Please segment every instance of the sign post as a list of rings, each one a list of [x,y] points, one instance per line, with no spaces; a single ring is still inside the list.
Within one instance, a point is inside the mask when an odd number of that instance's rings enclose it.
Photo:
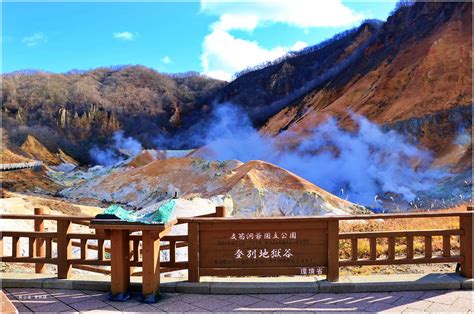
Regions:
[[[328,278],[334,281],[338,279],[338,220],[317,221],[297,218],[292,219],[266,218],[264,224],[256,219],[250,219],[189,218],[189,281],[199,281],[199,276],[267,276],[290,275],[320,275],[327,274]]]

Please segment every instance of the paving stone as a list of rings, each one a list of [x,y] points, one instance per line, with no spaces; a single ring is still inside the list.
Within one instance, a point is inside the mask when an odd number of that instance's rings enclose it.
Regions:
[[[34,290],[29,293],[24,291],[22,292],[13,292],[12,295],[14,295],[16,299],[29,308],[32,309],[36,308],[36,307],[45,305],[59,302],[58,300],[44,291],[38,291]]]
[[[436,292],[427,292],[422,295],[420,299],[449,305],[454,303],[455,300],[456,302],[457,297],[447,292],[440,292],[442,293]]]
[[[277,299],[277,302],[284,304],[284,305],[289,307],[304,308],[310,305],[309,301],[310,302],[315,300],[315,295],[313,294],[297,294],[292,296],[289,298],[285,298],[284,300],[278,301]]]
[[[351,293],[332,294],[334,293],[268,294],[213,295],[207,294],[193,294],[161,293],[162,300],[154,304],[145,304],[138,301],[139,294],[133,294],[130,300],[125,302],[114,302],[108,300],[108,293],[100,291],[23,288],[8,288],[3,290],[6,295],[21,312],[39,311],[46,312],[85,312],[100,313],[124,311],[129,312],[208,312],[273,312],[358,312],[367,311],[371,312],[418,313],[422,311],[456,313],[466,313],[473,310],[473,291],[463,290],[403,291],[405,292]]]
[[[201,301],[209,299],[211,296],[212,295],[192,294],[181,294],[172,299],[175,301],[178,301],[183,302],[190,303],[190,304],[197,301]]]
[[[128,308],[132,306],[136,306],[140,304],[141,304],[141,302],[131,299],[133,300],[128,300],[124,302],[112,301],[108,300],[104,301],[106,303],[110,305],[118,310],[123,311]]]
[[[20,301],[16,299],[10,295],[8,297],[11,302],[19,312],[32,312],[32,310],[26,306]]]
[[[14,304],[15,308],[17,309],[18,313],[33,313],[33,311],[32,311],[28,308],[20,303],[21,304]]]
[[[133,305],[132,307],[128,307],[123,311],[126,313],[132,313],[151,312],[157,312],[157,309],[148,304],[141,303],[137,305]]]
[[[225,300],[230,298],[233,296],[231,295],[213,295],[213,297],[221,300]]]
[[[452,305],[455,307],[465,308],[470,309],[474,309],[474,300],[462,298],[457,298]]]
[[[109,300],[110,294],[109,292],[98,291],[84,290],[79,290],[97,299],[104,301]]]
[[[83,301],[87,301],[92,299],[96,299],[94,295],[90,295],[80,290],[67,290],[49,289],[45,289],[50,295],[63,302],[67,304],[71,304]]]
[[[409,308],[404,309],[401,313],[408,314],[416,314],[421,313],[421,311],[416,309],[414,309],[407,307]],[[425,313],[424,311],[423,313]]]
[[[343,295],[338,295],[335,299],[330,301],[326,302],[326,304],[344,304],[348,302],[353,300],[354,298],[349,296]]]
[[[32,310],[36,313],[39,312],[46,312],[50,313],[59,312],[70,311],[74,311],[72,308],[65,304],[61,302],[57,301],[58,302],[55,302],[36,307]]]
[[[320,302],[316,302],[311,304],[307,307],[306,308],[307,311],[311,311],[334,312],[350,312],[357,311],[360,309],[352,304],[336,303],[338,302],[332,303],[328,303],[332,301],[322,301]],[[290,310],[294,308],[290,307],[289,307]]]
[[[257,302],[261,301],[261,299],[253,296],[247,295],[230,295],[229,298],[225,299],[227,301],[233,304],[240,306],[246,306],[257,303]]]
[[[428,312],[432,312],[436,313],[439,312],[458,313],[467,313],[469,309],[467,308],[459,308],[455,307],[452,305],[450,305],[438,303],[435,302],[426,309],[424,310]]]
[[[388,303],[391,304],[393,303],[401,297],[401,296],[388,292],[377,292],[375,293],[371,293],[367,294],[367,297],[370,298],[369,303],[380,302]]]
[[[293,296],[293,294],[289,293],[285,294],[253,294],[252,296],[265,300],[274,301],[276,302],[283,301]]]
[[[276,312],[287,311],[291,311],[291,309],[280,303],[275,302],[267,300],[262,300],[258,302],[247,306],[245,306],[241,307],[247,311],[255,312],[256,311],[267,311]]]
[[[110,305],[100,300],[94,299],[88,299],[90,300],[86,300],[72,304],[65,302],[67,304],[73,308],[78,311],[86,311],[91,310],[98,309],[110,306]]]
[[[189,303],[176,301],[177,302],[171,302],[163,305],[159,305],[153,308],[155,308],[160,309],[166,312],[197,312],[202,311],[204,310]]]
[[[405,306],[408,308],[415,309],[420,311],[421,310],[422,311],[426,309],[431,305],[433,304],[432,302],[424,300],[419,300],[407,297],[406,298],[405,296],[400,298],[391,305],[400,306]]]
[[[347,306],[356,307],[359,309],[357,310],[363,310],[368,307],[372,305],[375,302],[377,302],[377,299],[375,299],[369,296],[364,296],[366,297],[353,298],[355,299],[345,302],[345,303]]]
[[[7,289],[3,289],[10,294],[14,295],[16,298],[16,295],[25,295],[38,293],[41,294],[45,292],[43,289],[39,288],[5,288]]]
[[[214,311],[227,306],[231,305],[231,303],[225,300],[220,300],[216,298],[211,297],[203,300],[199,300],[192,303],[190,304],[208,311]]]
[[[86,312],[88,313],[120,313],[122,312],[116,309],[111,306],[109,306],[99,309],[97,309],[89,311]]]
[[[233,304],[220,309],[214,312],[217,313],[224,313],[235,312],[254,313],[259,313],[254,311],[249,311],[248,307],[244,306],[236,305],[238,304]]]
[[[391,305],[393,306],[385,310],[380,311],[380,313],[403,313],[405,310],[409,309],[405,306],[395,306]],[[420,311],[417,311],[417,313],[420,313]]]
[[[365,311],[374,312],[391,311],[395,308],[402,309],[400,312],[407,308],[407,306],[399,306],[401,305],[396,306],[392,304],[381,302],[374,302],[376,303],[372,303],[371,305],[364,309]]]
[[[455,295],[456,297],[461,298],[467,299],[474,300],[474,291],[470,290],[458,290],[456,291],[450,291],[451,296],[452,295]]]
[[[401,297],[408,297],[414,299],[420,299],[425,293],[425,291],[398,291],[396,292],[392,292],[391,295]]]

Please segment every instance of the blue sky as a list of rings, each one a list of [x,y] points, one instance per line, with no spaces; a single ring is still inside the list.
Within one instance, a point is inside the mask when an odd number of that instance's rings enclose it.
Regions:
[[[130,64],[139,64],[151,67],[161,72],[174,72],[197,71],[213,77],[229,80],[236,71],[280,56],[291,50],[315,44],[340,32],[360,24],[363,19],[374,18],[385,20],[395,5],[395,1],[375,2],[353,2],[300,0],[269,2],[219,2],[204,0],[193,2],[93,3],[89,2],[69,3],[46,2],[40,3],[3,2],[2,7],[2,73],[26,69],[39,69],[54,72],[63,72],[73,69],[89,69],[102,66]]]

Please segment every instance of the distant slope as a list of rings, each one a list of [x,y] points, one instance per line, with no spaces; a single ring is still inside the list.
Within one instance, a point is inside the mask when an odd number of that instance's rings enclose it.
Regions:
[[[462,129],[471,129],[472,100],[471,53],[472,38],[471,3],[418,3],[411,7],[403,8],[383,25],[376,42],[367,48],[364,59],[354,64],[324,86],[309,93],[268,121],[264,128],[265,132],[273,134],[285,129],[302,130],[315,127],[324,116],[329,115],[345,119],[350,111],[363,115],[377,123],[414,137],[424,146],[441,156]]]
[[[41,168],[38,172],[31,169],[27,169],[3,172],[0,173],[1,188],[12,191],[31,192],[38,192],[38,191],[50,193],[55,193],[62,187],[47,177],[45,169]],[[3,128],[1,130],[2,136],[0,158],[0,163],[4,164],[11,163],[17,163],[30,162],[35,161],[28,154],[18,147],[9,143],[8,136]],[[48,151],[47,151],[47,155],[55,156]],[[46,160],[45,163],[49,163]]]
[[[7,128],[12,142],[20,146],[28,134],[32,134],[51,150],[56,150],[58,146],[75,157],[86,163],[88,148],[95,144],[104,144],[115,130],[123,129],[127,133],[150,145],[158,134],[171,134],[181,127],[194,123],[187,121],[199,118],[201,109],[206,106],[209,96],[225,83],[193,73],[178,75],[165,75],[143,66],[128,66],[115,68],[100,68],[83,72],[72,72],[65,74],[54,74],[32,71],[25,71],[4,75],[2,87],[3,96],[2,103],[3,125]]]
[[[259,125],[288,105],[298,97],[311,90],[323,85],[337,75],[352,63],[359,61],[363,54],[364,49],[374,40],[380,26],[380,21],[367,21],[359,27],[340,34],[322,44],[307,48],[299,52],[294,53],[284,61],[241,75],[218,92],[213,101],[218,103],[229,102],[244,107],[256,125]]]
[[[140,208],[174,196],[176,190],[181,198],[192,199],[197,197],[209,199],[226,199],[232,210],[232,215],[241,216],[264,216],[315,215],[363,212],[364,208],[339,198],[286,170],[269,163],[261,161],[251,161],[243,164],[239,161],[209,162],[199,158],[173,158],[162,160],[156,160],[138,168],[124,167],[116,168],[105,174],[63,190],[61,194],[67,197],[78,200],[90,198],[129,205]]]

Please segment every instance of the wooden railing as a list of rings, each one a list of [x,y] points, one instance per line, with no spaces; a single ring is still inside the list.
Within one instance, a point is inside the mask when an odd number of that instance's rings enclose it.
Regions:
[[[270,220],[318,222],[326,222],[328,227],[327,236],[327,249],[328,280],[334,281],[338,280],[340,266],[388,265],[432,263],[460,263],[462,275],[472,279],[472,230],[473,218],[472,207],[466,212],[440,212],[366,215],[346,216],[259,218],[249,218],[250,221],[261,223],[263,229]],[[0,245],[1,261],[12,263],[34,263],[36,273],[45,272],[45,264],[57,265],[58,278],[70,278],[72,268],[107,274],[111,271],[103,266],[111,266],[109,251],[110,234],[104,232],[100,233],[72,232],[72,225],[88,226],[93,216],[62,216],[46,215],[39,209],[35,209],[35,215],[20,215],[6,214],[1,216],[2,221],[7,219],[20,220],[34,220],[34,231],[3,231],[0,236]],[[451,229],[423,230],[408,230],[340,233],[340,222],[352,220],[446,218],[458,217],[460,227]],[[161,272],[197,268],[186,261],[176,261],[176,249],[191,246],[189,250],[196,253],[200,243],[189,243],[188,235],[167,235],[160,240],[168,244],[160,245],[160,251],[169,251],[169,260],[161,261]],[[140,234],[132,234],[129,239],[131,244],[130,267],[142,267],[142,239]],[[178,224],[199,221],[218,224],[224,220],[240,220],[235,218],[210,218],[212,217],[225,217],[225,207],[217,207],[215,213],[195,218],[178,219]],[[341,241],[351,241],[351,255],[349,259],[341,259]],[[370,241],[368,258],[360,258],[359,245],[360,240]],[[435,256],[432,245],[433,237],[442,237],[442,255]],[[414,238],[423,238],[423,255],[415,254]],[[20,238],[28,238],[28,248],[26,257],[21,255]],[[56,231],[45,231],[44,221],[52,221],[56,223]],[[396,244],[397,240],[406,246],[401,256],[396,256]],[[459,237],[459,252],[454,252],[451,241],[452,237]],[[11,239],[12,246],[10,252],[4,252],[3,243],[6,238]],[[385,246],[384,251],[388,253],[377,257],[377,244]],[[136,271],[131,275],[140,275],[140,271]],[[94,257],[89,256],[91,252],[96,253]],[[73,255],[73,246],[77,249]]]
[[[293,268],[320,268],[322,273],[326,273],[328,281],[338,281],[339,277],[340,267],[349,266],[448,263],[460,263],[461,274],[465,277],[472,278],[472,233],[473,211],[435,212],[334,216],[310,217],[264,217],[242,218],[193,218],[181,219],[189,224],[190,248],[190,280],[198,282],[201,273],[223,276],[233,276],[260,275],[273,276],[289,269],[281,260],[274,261],[266,259],[260,259],[258,264],[250,263],[240,255],[238,260],[234,259],[242,247],[256,261],[256,257],[251,255],[252,251],[263,251],[262,245],[271,247],[271,241],[247,241],[243,238],[239,241],[232,236],[232,232],[262,233],[262,230],[271,234],[282,229],[307,236],[298,237],[298,239],[310,244],[298,246],[290,241],[284,244],[294,252],[299,251],[298,256],[291,254]],[[373,220],[381,220],[454,218],[459,220],[459,228],[428,230],[406,230],[340,233],[340,222],[357,220],[367,222]],[[424,237],[424,255],[415,256],[414,237]],[[442,237],[442,256],[434,256],[432,244],[433,237]],[[369,240],[368,258],[360,258],[359,240]],[[381,254],[377,255],[377,241],[385,238],[387,255]],[[454,255],[450,237],[459,237],[459,253]],[[342,241],[351,241],[351,255],[349,259],[340,259],[347,253]],[[406,246],[400,250],[400,255],[396,256],[396,239],[402,239]],[[218,240],[207,243],[199,243],[201,238],[211,239],[211,235]],[[314,241],[314,237],[320,237],[320,242]],[[216,265],[211,261],[224,261]],[[226,223],[228,230],[221,227]],[[309,261],[316,261],[312,266]]]
[[[388,265],[411,264],[440,263],[460,263],[461,267],[461,272],[465,277],[472,278],[472,226],[473,222],[472,213],[472,207],[468,207],[468,212],[416,213],[364,216],[363,218],[367,220],[376,219],[400,219],[407,218],[411,219],[459,217],[459,228],[453,229],[423,230],[389,231],[363,232],[339,233],[338,238],[339,243],[342,241],[350,241],[351,245],[351,254],[350,259],[337,259],[338,267],[345,266]],[[369,240],[369,257],[364,259],[360,259],[358,247],[359,240]],[[433,237],[442,237],[442,255],[434,256],[432,247]],[[415,236],[423,239],[423,254],[415,256],[414,243]],[[381,257],[377,257],[377,244],[383,242],[377,240],[385,240],[386,246],[383,251],[388,253]],[[396,256],[395,248],[397,239],[405,244],[405,248],[400,256]],[[453,248],[451,239],[457,236],[460,249],[458,254],[452,255]],[[350,220],[361,219],[362,217],[357,216],[355,217],[343,217],[338,220]]]
[[[102,233],[73,232],[73,225],[88,226],[93,216],[63,216],[47,215],[39,208],[35,208],[35,215],[27,215],[5,214],[1,216],[1,220],[34,220],[34,231],[2,231],[0,235],[0,245],[1,261],[11,263],[30,263],[35,264],[35,273],[46,273],[45,264],[56,265],[58,278],[70,278],[72,268],[110,275],[110,269],[103,266],[111,266],[110,251],[110,234]],[[187,262],[176,261],[176,248],[187,247],[188,235],[167,235],[160,240],[166,243],[160,247],[160,251],[169,251],[169,261],[161,261],[161,272],[169,272],[188,268]],[[131,234],[130,239],[132,250],[130,255],[132,268],[142,266],[141,234]],[[26,257],[21,255],[21,238],[28,238],[28,248]],[[44,221],[52,221],[56,223],[56,231],[45,232]],[[3,245],[7,238],[11,239],[11,252],[5,252]],[[137,276],[142,273],[138,271],[131,274]],[[89,253],[94,253],[94,257]]]

